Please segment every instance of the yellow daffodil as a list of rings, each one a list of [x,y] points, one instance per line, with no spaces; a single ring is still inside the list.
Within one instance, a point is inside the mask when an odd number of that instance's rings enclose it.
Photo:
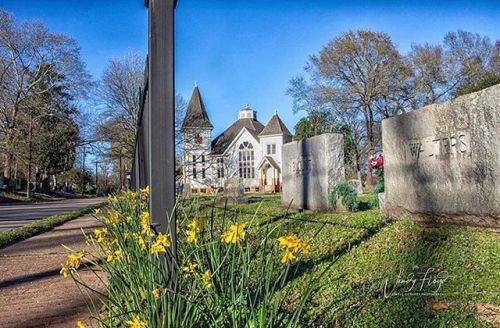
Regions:
[[[198,231],[202,229],[203,225],[203,223],[198,219],[194,219],[187,225],[191,230],[195,231]]]
[[[187,236],[187,241],[191,243],[196,243],[198,242],[198,238],[197,233],[195,230],[188,230],[185,232]]]
[[[140,222],[141,224],[148,225],[150,224],[150,220],[149,213],[148,211],[142,211],[139,216]]]
[[[77,269],[81,264],[81,261],[82,259],[85,255],[85,251],[83,250],[79,251],[81,252],[73,253],[68,255],[68,259],[67,264],[69,267]]]
[[[97,240],[102,237],[106,237],[106,236],[108,232],[107,228],[102,228],[104,229],[94,229],[93,232],[94,235]]]
[[[154,234],[151,229],[150,225],[150,221],[149,212],[145,211],[142,211],[139,217],[140,222],[141,232],[142,234],[151,236]]]
[[[305,241],[301,242],[300,246],[302,253],[302,254],[307,255],[310,253],[310,247],[311,249],[310,240]]]
[[[71,276],[71,271],[70,267],[66,264],[61,264],[61,266],[60,275],[61,275],[65,278],[67,278],[70,274]]]
[[[79,320],[78,322],[77,320],[77,328],[86,328],[87,326],[86,322],[84,321]]]
[[[285,236],[278,238],[279,243],[282,248],[289,248],[287,249],[294,251],[292,252],[296,252],[300,251],[301,241],[298,237],[292,235],[290,236]]]
[[[244,223],[241,224],[231,225],[228,231],[224,232],[221,237],[221,240],[226,243],[229,243],[238,244],[245,239],[246,230],[245,232],[246,224]]]
[[[206,270],[203,275],[202,277],[205,285],[205,287],[210,288],[212,287],[211,274],[210,270]]]
[[[147,186],[144,188],[139,190],[142,201],[143,200],[147,199],[148,195],[149,197],[150,190],[149,186]]]
[[[119,262],[123,257],[123,251],[119,249],[120,250],[117,250],[112,253],[108,254],[106,259],[107,261],[108,262],[112,264]]]
[[[156,242],[160,243],[162,245],[167,248],[171,246],[170,242],[166,234],[160,232],[157,237],[156,240]]]
[[[146,244],[144,238],[142,236],[138,235],[136,238],[139,246],[141,250],[145,250],[146,248]]]
[[[282,264],[288,264],[294,261],[295,261],[296,257],[293,252],[288,249],[285,249],[283,253],[283,255],[281,261]]]
[[[94,229],[93,232],[97,242],[106,247],[110,246],[109,245],[109,241],[107,238],[108,231],[107,228],[103,228],[101,229]]]
[[[135,203],[136,195],[132,190],[127,190],[124,194],[124,198],[127,202],[127,203],[131,205]]]
[[[117,249],[114,253],[116,258],[118,259],[122,259],[123,257],[123,252],[120,248],[118,251]]]
[[[109,222],[113,224],[119,224],[121,220],[120,221],[121,216],[120,212],[114,209],[112,209],[108,211],[109,218]]]
[[[190,263],[185,266],[182,267],[182,271],[183,271],[185,275],[189,275],[190,274],[195,273],[196,269],[198,265],[195,263]]]
[[[310,245],[310,239],[306,241],[303,241],[299,238],[290,234],[289,236],[283,236],[278,239],[279,245],[283,250],[281,262],[284,264],[288,264],[296,260],[298,252],[300,252],[304,255],[308,255],[310,251],[311,246]]]
[[[118,198],[115,196],[111,196],[108,198],[108,202],[112,205],[116,205],[118,202]]]
[[[130,320],[125,322],[128,328],[146,328],[146,323],[140,319],[138,315],[134,315],[133,320]]]
[[[156,300],[157,299],[160,297],[160,291],[159,289],[154,289],[152,292],[152,294]]]
[[[158,240],[151,245],[151,249],[150,250],[152,254],[166,253],[166,248],[160,243],[158,243]]]

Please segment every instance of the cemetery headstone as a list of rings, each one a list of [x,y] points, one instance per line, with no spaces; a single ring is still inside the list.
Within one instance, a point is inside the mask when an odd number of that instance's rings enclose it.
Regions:
[[[329,199],[329,194],[334,184],[345,182],[343,145],[343,136],[340,134],[326,133],[324,134],[283,145],[282,152],[282,177],[283,181],[282,188],[282,202],[283,206],[290,206],[295,209],[329,210],[332,207]]]
[[[242,178],[229,178],[225,180],[224,189],[224,195],[220,200],[223,204],[224,202],[231,203],[248,203],[248,197],[246,197],[244,191],[245,189]]]
[[[438,225],[450,223],[481,227],[499,228],[500,218],[500,84],[481,91],[460,97],[449,102],[427,106],[418,110],[382,121],[383,148],[385,157],[385,180],[384,213],[391,217],[407,216],[425,224]]]
[[[347,181],[347,183],[353,187],[357,193],[359,195],[363,194],[363,189],[362,182],[360,180],[356,179],[352,179]]]
[[[378,205],[381,212],[385,212],[385,192],[378,194]]]

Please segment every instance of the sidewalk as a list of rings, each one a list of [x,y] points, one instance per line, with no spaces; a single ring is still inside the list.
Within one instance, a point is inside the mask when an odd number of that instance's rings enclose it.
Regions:
[[[0,327],[18,328],[25,327],[76,327],[76,320],[87,320],[89,315],[86,300],[71,278],[64,279],[59,273],[61,263],[66,261],[67,251],[60,245],[63,244],[75,250],[82,250],[86,246],[82,235],[81,228],[87,231],[99,226],[99,222],[89,215],[66,223],[46,233],[33,237],[0,250]],[[79,271],[81,276],[99,289],[104,289],[93,272]]]

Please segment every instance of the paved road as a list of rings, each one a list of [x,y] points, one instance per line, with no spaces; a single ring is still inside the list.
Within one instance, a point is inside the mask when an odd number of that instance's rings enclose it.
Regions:
[[[69,199],[54,201],[41,202],[25,204],[19,203],[20,204],[0,205],[0,231],[8,230],[31,223],[39,219],[77,209],[102,202],[106,199],[104,198],[85,198],[83,199]]]

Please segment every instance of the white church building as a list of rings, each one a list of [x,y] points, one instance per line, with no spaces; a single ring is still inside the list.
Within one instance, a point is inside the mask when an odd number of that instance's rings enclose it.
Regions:
[[[198,86],[195,85],[182,126],[184,145],[184,164],[183,169],[184,189],[192,193],[208,193],[223,189],[227,179],[240,178],[247,192],[279,192],[282,180],[281,172],[282,164],[281,148],[283,144],[292,141],[292,135],[276,112],[265,125],[258,121],[257,112],[248,106],[239,111],[236,121],[219,135],[212,139],[213,126],[208,117]]]

